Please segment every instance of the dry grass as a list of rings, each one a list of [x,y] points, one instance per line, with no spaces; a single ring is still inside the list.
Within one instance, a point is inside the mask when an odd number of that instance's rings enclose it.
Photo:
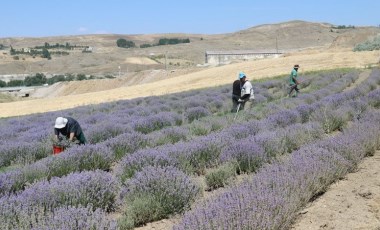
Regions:
[[[300,74],[302,77],[302,72],[308,71],[350,67],[359,68],[364,68],[369,66],[378,64],[379,58],[379,51],[365,52],[353,52],[349,50],[341,49],[329,50],[310,50],[286,55],[276,59],[266,59],[239,63],[219,67],[215,67],[204,70],[154,82],[126,87],[121,87],[99,92],[92,92],[75,95],[71,95],[53,98],[40,99],[0,104],[0,117],[6,117],[53,111],[71,108],[84,105],[95,104],[133,98],[174,93],[189,90],[217,86],[232,83],[239,71],[244,71],[250,79],[258,79],[277,76],[284,74],[288,74],[292,67],[296,63],[301,65]],[[94,86],[88,85],[88,91]]]

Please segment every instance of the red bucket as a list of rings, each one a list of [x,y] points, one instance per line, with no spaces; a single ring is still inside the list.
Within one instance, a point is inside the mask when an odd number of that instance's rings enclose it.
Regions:
[[[64,150],[64,147],[60,146],[53,146],[53,155],[56,155],[60,153]]]

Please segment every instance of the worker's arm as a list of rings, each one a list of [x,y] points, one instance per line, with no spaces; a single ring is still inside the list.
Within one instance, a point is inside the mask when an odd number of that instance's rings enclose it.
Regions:
[[[250,96],[250,94],[245,94],[238,100],[244,101],[248,100]]]
[[[55,140],[58,141],[59,139],[59,133],[58,129],[54,128]]]
[[[71,132],[69,136],[69,140],[72,141],[73,141],[74,135],[75,135],[74,132]]]
[[[297,86],[300,82],[298,80],[298,76],[296,75],[292,77],[294,78],[293,79]]]

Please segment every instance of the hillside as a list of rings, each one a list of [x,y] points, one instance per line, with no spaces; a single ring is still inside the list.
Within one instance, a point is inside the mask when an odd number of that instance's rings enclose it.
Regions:
[[[124,35],[120,34],[108,35],[91,35],[33,38],[0,38],[0,43],[8,47],[0,55],[0,75],[9,74],[27,74],[39,72],[50,74],[81,73],[99,75],[105,74],[118,75],[120,66],[122,75],[132,72],[156,69],[165,69],[165,59],[163,55],[167,54],[167,64],[170,69],[186,68],[204,63],[205,50],[250,50],[272,52],[291,52],[313,47],[326,48],[332,46],[337,47],[352,48],[356,43],[364,41],[375,34],[380,32],[380,28],[364,27],[352,29],[332,29],[332,24],[322,23],[315,23],[300,21],[292,21],[283,23],[257,26],[248,29],[226,34],[209,35],[203,34],[156,34]],[[35,57],[20,55],[20,60],[15,60],[7,53],[11,45],[14,49],[29,48],[44,45],[46,41],[50,44],[70,44],[80,46],[90,46],[94,49],[92,53],[72,52],[66,56],[53,55],[51,60]],[[116,41],[120,38],[133,41],[138,46],[145,43],[152,44],[157,43],[160,38],[189,38],[191,42],[183,44],[173,45],[157,46],[146,48],[132,48],[128,49],[116,47]],[[140,61],[136,62],[134,58],[151,61]]]

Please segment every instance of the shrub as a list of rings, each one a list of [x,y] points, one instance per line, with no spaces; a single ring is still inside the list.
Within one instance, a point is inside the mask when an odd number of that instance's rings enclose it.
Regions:
[[[186,110],[186,118],[187,118],[189,123],[193,122],[195,120],[199,119],[199,118],[211,115],[211,113],[206,108],[198,106],[199,107],[193,107]]]
[[[255,172],[263,163],[267,162],[267,158],[263,148],[251,140],[249,139],[240,139],[242,140],[237,140],[233,143],[225,147],[222,151],[220,156],[221,162],[236,162],[236,172],[241,173],[246,172],[244,173]]]
[[[142,118],[138,120],[134,123],[134,130],[146,134],[154,131],[159,130],[165,127],[175,125],[180,125],[182,122],[182,118],[177,114],[170,112],[162,112],[157,114]]]
[[[134,152],[140,149],[142,149],[149,145],[148,144],[150,139],[145,135],[138,133],[125,133],[109,139],[104,142],[103,143],[111,149],[114,155],[115,160],[119,160],[126,155]]]
[[[353,51],[368,51],[379,50],[380,48],[380,36],[376,36],[372,41],[368,41],[361,43],[357,44],[354,48]]]
[[[373,91],[368,94],[368,103],[375,108],[380,108],[380,90],[378,89]]]
[[[311,116],[311,121],[313,121],[320,122],[323,126],[325,133],[330,133],[336,130],[341,130],[349,119],[348,114],[340,110],[336,110],[335,108],[327,107],[329,106],[325,106],[320,109],[315,111]]]
[[[125,132],[125,130],[123,126],[114,121],[110,122],[105,121],[105,122],[93,126],[85,132],[88,139],[89,143],[93,143],[93,144],[101,142],[109,139]]]
[[[155,133],[154,137],[153,137],[155,145],[173,144],[178,142],[182,140],[185,141],[189,138],[188,137],[189,133],[188,130],[181,127],[171,127],[164,129],[159,132]]]
[[[193,183],[187,175],[173,167],[156,167],[148,166],[134,176],[126,185],[127,192],[125,196],[127,206],[132,203],[132,206],[127,210],[127,214],[131,215],[135,218],[134,221],[135,225],[140,225],[152,221],[168,217],[171,214],[180,213],[189,208],[201,191],[200,187]]]
[[[17,207],[17,206],[22,205],[29,207],[37,206],[43,208],[43,210],[50,211],[61,206],[86,207],[91,204],[94,210],[98,208],[108,211],[112,211],[115,207],[115,199],[118,193],[118,185],[111,175],[102,171],[91,172],[73,173],[61,178],[53,178],[49,181],[44,180],[33,184],[25,189],[23,192],[8,197],[0,201],[1,207],[7,206],[8,205]]]
[[[205,176],[206,183],[207,187],[209,190],[213,190],[227,185],[232,181],[230,180],[236,176],[236,170],[237,166],[233,162],[229,162],[207,172]]]
[[[172,157],[177,159],[180,165],[179,167],[184,171],[191,173],[204,174],[207,167],[208,168],[213,167],[219,164],[219,158],[222,148],[228,143],[228,140],[225,140],[223,136],[217,135],[210,135],[196,139],[191,142],[187,143],[179,143],[173,146],[174,150],[169,153]]]
[[[158,149],[143,149],[127,156],[120,162],[116,169],[116,175],[120,178],[122,182],[126,181],[144,168],[148,166],[159,166],[163,167],[176,164],[174,159],[170,157],[167,153],[163,151],[159,151]]]
[[[107,217],[105,212],[100,209],[93,211],[92,207],[63,207],[57,208],[52,211],[45,212],[42,208],[34,206],[28,207],[19,204],[17,207],[11,207],[8,209],[3,209],[7,211],[0,216],[1,227],[5,229],[24,229],[39,230],[62,229],[72,229],[95,230],[117,230],[116,222]],[[9,210],[16,210],[22,215],[15,215],[15,213]]]

